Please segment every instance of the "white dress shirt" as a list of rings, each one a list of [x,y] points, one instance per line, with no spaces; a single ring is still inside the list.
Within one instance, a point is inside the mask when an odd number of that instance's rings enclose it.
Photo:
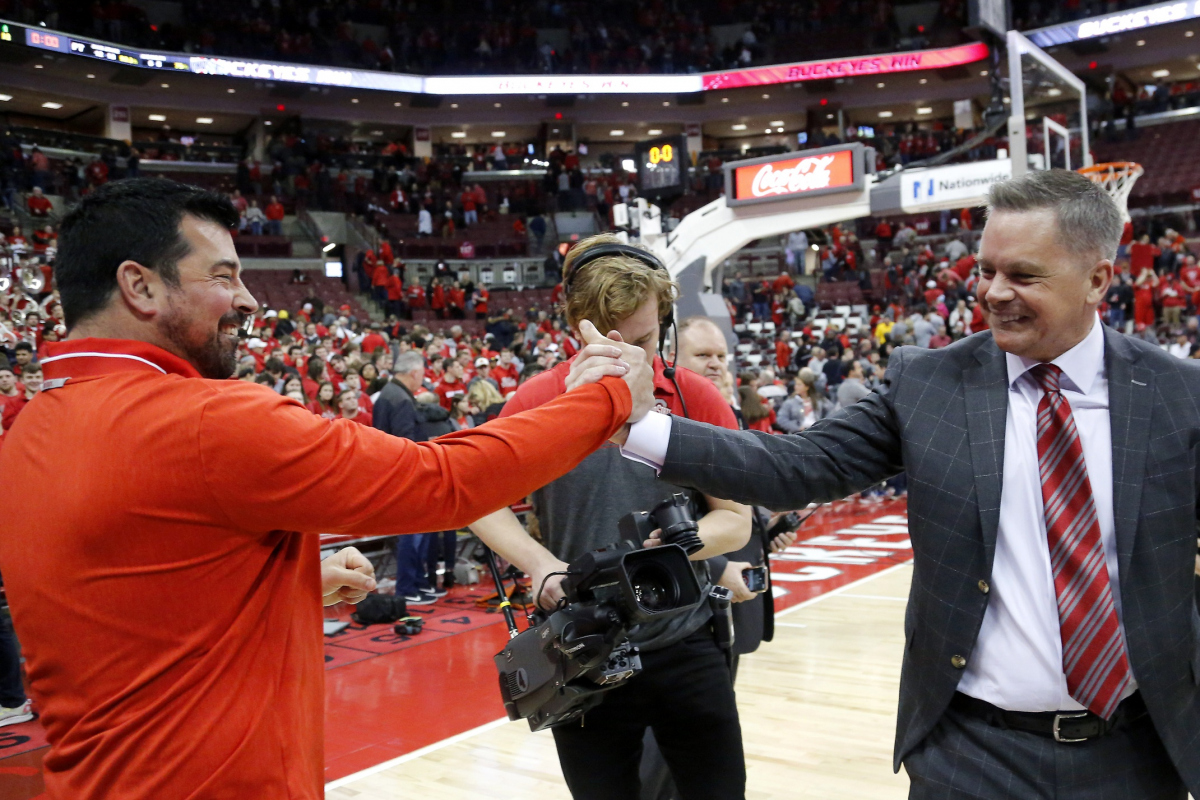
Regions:
[[[958,687],[961,692],[1013,711],[1078,710],[1084,708],[1069,696],[1062,663],[1062,646],[1056,593],[1049,558],[1036,440],[1036,414],[1042,391],[1028,371],[1039,362],[1006,354],[1009,388],[1001,507],[988,604],[976,644]],[[1097,321],[1082,342],[1052,362],[1063,371],[1062,390],[1071,408],[1088,471],[1115,604],[1124,637],[1114,521],[1111,430],[1102,326]],[[672,418],[652,412],[632,427],[622,454],[660,469],[665,462]],[[1133,681],[1123,696],[1130,696],[1137,688]]]
[[[1013,711],[1078,710],[1084,708],[1069,696],[1062,663],[1062,645],[1056,592],[1050,563],[1037,451],[1037,410],[1043,391],[1028,371],[1039,362],[1006,353],[1009,388],[1001,501],[996,547],[990,583],[989,602],[977,641],[958,688],[961,692]],[[1063,371],[1061,390],[1070,405],[1086,463],[1116,609],[1124,633],[1114,521],[1111,427],[1102,324],[1097,321],[1083,341],[1052,362]],[[1123,696],[1137,690],[1134,683]]]

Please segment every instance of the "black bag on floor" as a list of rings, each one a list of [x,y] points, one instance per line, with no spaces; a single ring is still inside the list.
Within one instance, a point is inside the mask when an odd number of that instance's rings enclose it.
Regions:
[[[367,595],[358,603],[355,612],[351,613],[351,617],[357,624],[368,625],[387,623],[394,623],[407,615],[407,608],[404,599],[400,597],[372,593]]]

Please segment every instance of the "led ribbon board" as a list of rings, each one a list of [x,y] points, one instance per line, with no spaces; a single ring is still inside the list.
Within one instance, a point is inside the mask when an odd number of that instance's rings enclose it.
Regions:
[[[962,65],[988,57],[987,45],[976,43],[955,47],[853,58],[805,62],[701,74],[657,75],[552,75],[424,76],[368,70],[337,68],[178,53],[145,53],[110,43],[74,36],[44,28],[31,28],[0,20],[0,41],[24,41],[26,45],[136,67],[250,79],[399,92],[443,95],[682,94],[751,86],[923,70]]]
[[[1165,2],[1133,10],[1094,17],[1039,29],[1026,34],[1030,41],[1042,48],[1131,31],[1200,17],[1200,0],[1186,0],[1182,2]]]
[[[704,90],[726,89],[750,86],[916,71],[969,64],[988,57],[989,49],[984,43],[974,43],[956,47],[853,58],[803,62],[740,70],[732,70],[703,74]]]

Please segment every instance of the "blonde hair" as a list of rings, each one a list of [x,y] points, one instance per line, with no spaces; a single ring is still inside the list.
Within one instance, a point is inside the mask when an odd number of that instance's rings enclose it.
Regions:
[[[562,306],[569,327],[576,329],[583,320],[590,320],[603,335],[616,328],[617,324],[630,316],[649,298],[656,297],[659,319],[665,318],[671,311],[679,289],[666,270],[654,268],[633,256],[618,254],[602,256],[585,264],[577,273],[573,265],[591,249],[601,245],[622,244],[615,234],[600,234],[583,240],[570,250],[564,262],[564,288],[567,292]]]
[[[491,405],[505,402],[504,396],[487,380],[478,380],[470,388],[467,395],[469,402],[484,412]]]

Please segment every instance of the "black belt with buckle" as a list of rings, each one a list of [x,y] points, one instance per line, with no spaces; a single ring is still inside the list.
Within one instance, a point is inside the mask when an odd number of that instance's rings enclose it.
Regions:
[[[1022,712],[1005,710],[985,701],[956,691],[950,705],[956,711],[980,718],[996,727],[1023,731],[1051,738],[1058,742],[1071,743],[1081,742],[1107,735],[1122,728],[1143,717],[1148,713],[1141,695],[1137,692],[1119,703],[1112,717],[1107,720],[1089,711],[1045,712]]]

